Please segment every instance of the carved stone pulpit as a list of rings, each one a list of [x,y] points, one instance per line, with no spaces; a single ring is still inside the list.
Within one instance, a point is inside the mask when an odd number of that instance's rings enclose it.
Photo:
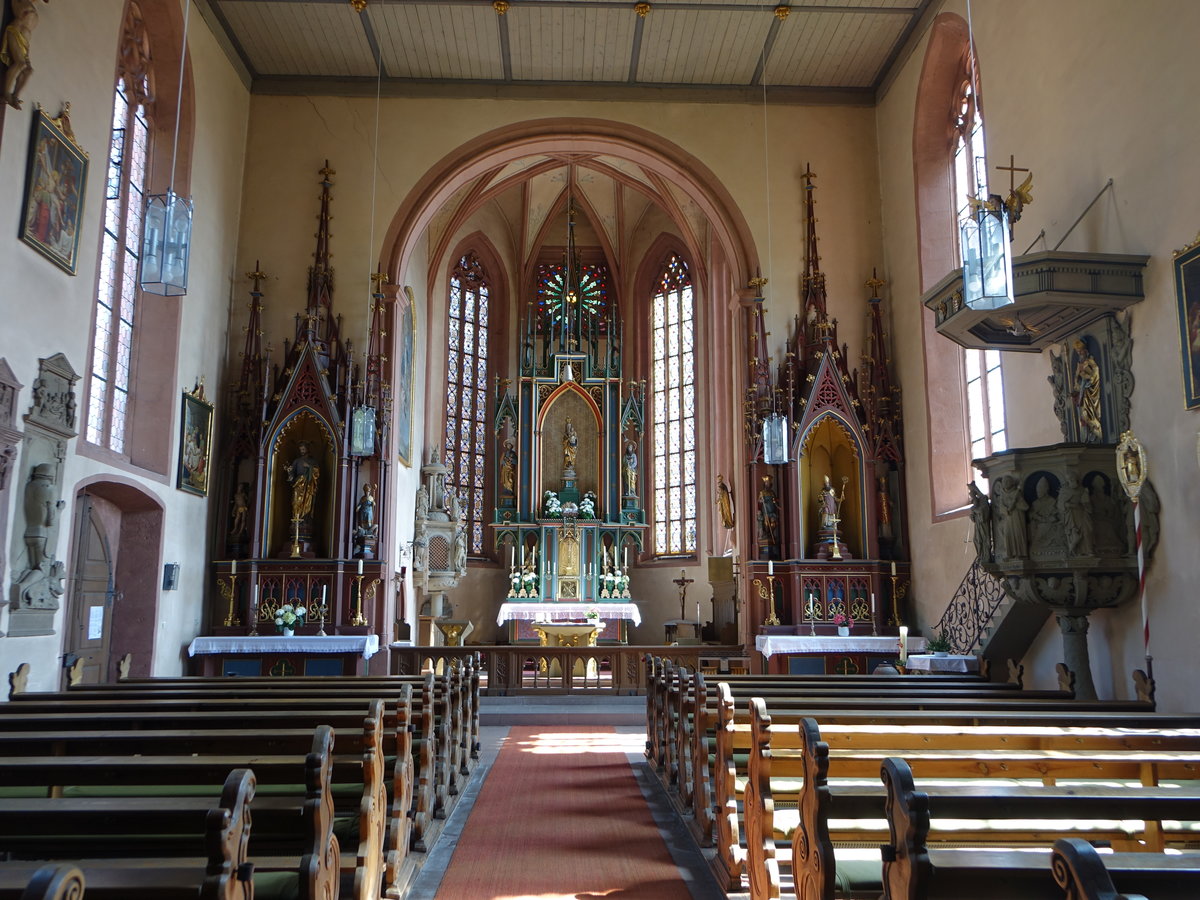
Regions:
[[[448,487],[449,468],[440,461],[438,451],[434,446],[429,461],[421,469],[422,483],[417,492],[414,539],[414,583],[429,595],[430,615],[437,616],[445,615],[445,592],[454,589],[466,572],[466,528],[462,518],[459,499]]]

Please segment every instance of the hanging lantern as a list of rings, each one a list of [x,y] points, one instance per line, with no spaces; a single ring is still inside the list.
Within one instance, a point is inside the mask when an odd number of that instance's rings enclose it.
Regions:
[[[192,204],[189,198],[178,196],[170,189],[167,193],[148,197],[145,215],[140,280],[142,291],[165,296],[181,296],[187,293],[189,261],[192,232]]]
[[[776,413],[773,413],[762,421],[763,462],[768,465],[781,465],[789,462],[788,453],[788,422],[787,417]]]
[[[376,411],[374,407],[364,405],[353,409],[351,420],[351,456],[373,456],[375,452],[376,422]]]
[[[972,201],[970,214],[960,221],[960,235],[963,266],[964,304],[971,309],[992,310],[1014,302],[1012,259],[1009,238],[1009,212],[996,195],[987,202]]]

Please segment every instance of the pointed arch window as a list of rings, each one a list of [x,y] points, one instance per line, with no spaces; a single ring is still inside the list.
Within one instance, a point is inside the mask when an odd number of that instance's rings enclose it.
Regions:
[[[657,555],[685,555],[694,553],[697,547],[695,329],[695,306],[692,282],[686,261],[672,253],[664,262],[651,299],[651,372],[654,493],[653,497],[654,551]]]
[[[964,355],[968,439],[971,459],[982,458],[1007,448],[1006,427],[1001,359],[1000,352],[992,350],[966,349]],[[954,111],[954,125],[955,147],[953,165],[956,211],[959,224],[971,218],[970,198],[987,196],[988,191],[986,158],[983,124],[972,80],[969,76],[964,78],[959,90]],[[976,475],[975,481],[985,482],[981,475]]]
[[[151,107],[153,96],[153,72],[146,26],[136,3],[130,2],[124,22],[112,116],[112,127],[108,157],[99,271],[95,300],[95,317],[87,410],[86,441],[126,455],[131,377],[137,327],[138,269],[148,168],[151,152]]]
[[[489,277],[475,252],[468,252],[460,257],[451,274],[449,283],[446,417],[444,458],[449,470],[449,487],[457,493],[466,518],[469,552],[476,557],[484,553],[484,502],[487,467],[487,388],[489,373]]]

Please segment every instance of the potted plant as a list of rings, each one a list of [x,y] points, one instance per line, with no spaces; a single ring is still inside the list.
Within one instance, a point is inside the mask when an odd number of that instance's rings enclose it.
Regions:
[[[834,615],[832,620],[838,631],[838,635],[845,637],[850,635],[850,630],[854,624],[854,620],[847,614],[840,612]]]
[[[293,636],[295,628],[303,625],[306,613],[305,607],[285,604],[278,609],[274,620],[278,630],[285,637]]]
[[[947,632],[943,630],[935,636],[928,639],[926,647],[927,651],[938,657],[946,657],[952,648]]]

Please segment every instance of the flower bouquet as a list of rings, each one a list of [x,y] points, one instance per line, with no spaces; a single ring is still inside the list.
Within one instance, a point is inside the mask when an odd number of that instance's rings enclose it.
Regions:
[[[585,618],[590,622],[595,623],[599,621],[600,617],[599,610],[593,607],[588,609],[585,613]]]
[[[563,514],[562,504],[556,492],[547,489],[544,494],[543,515],[548,518],[561,518]]]
[[[843,612],[838,612],[833,616],[832,621],[835,626],[837,626],[839,636],[849,636],[850,630],[854,624],[853,618]]]
[[[583,497],[579,505],[579,513],[580,517],[588,519],[597,519],[596,510],[597,495],[592,491],[587,491]]]
[[[274,621],[280,633],[287,637],[293,635],[295,627],[302,626],[305,622],[306,610],[304,606],[294,606],[290,604],[284,604],[277,610]]]

